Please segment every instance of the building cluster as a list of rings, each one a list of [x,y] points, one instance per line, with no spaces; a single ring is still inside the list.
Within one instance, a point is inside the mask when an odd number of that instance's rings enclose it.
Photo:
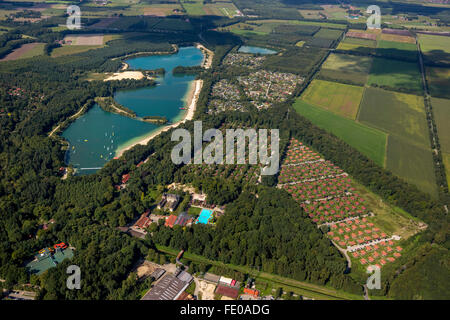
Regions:
[[[175,194],[164,193],[161,200],[157,205],[157,208],[161,210],[166,208],[167,209],[172,212],[175,210],[180,200],[180,196]]]
[[[261,67],[266,58],[265,56],[259,56],[251,54],[241,53],[231,53],[227,55],[223,61],[224,66],[225,65],[239,67],[245,67],[251,69],[253,69]]]
[[[142,300],[174,300],[189,299],[189,295],[184,292],[193,280],[192,275],[178,268],[174,274],[167,273],[162,269],[158,269],[151,275],[155,278],[155,283],[151,289],[145,294]]]
[[[238,80],[248,98],[251,99],[252,104],[259,109],[268,108],[273,102],[283,102],[293,93],[297,85],[303,82],[304,78],[294,74],[288,73],[274,72],[263,70],[259,70],[250,74],[251,75],[238,77]]]
[[[209,114],[231,110],[243,110],[244,106],[240,101],[241,96],[240,91],[237,85],[231,84],[229,80],[224,79],[215,83],[212,89],[211,96],[212,98],[209,102]]]

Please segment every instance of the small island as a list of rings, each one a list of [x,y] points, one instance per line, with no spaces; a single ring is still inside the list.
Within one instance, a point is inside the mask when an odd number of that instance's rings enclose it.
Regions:
[[[143,118],[142,116],[142,121],[151,123],[160,124],[165,124],[169,121],[168,120],[165,116],[144,116]]]

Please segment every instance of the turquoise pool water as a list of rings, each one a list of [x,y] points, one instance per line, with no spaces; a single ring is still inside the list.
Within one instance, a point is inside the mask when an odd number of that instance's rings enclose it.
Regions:
[[[213,211],[208,209],[202,209],[202,210],[198,218],[196,223],[208,224],[209,221],[212,215]]]

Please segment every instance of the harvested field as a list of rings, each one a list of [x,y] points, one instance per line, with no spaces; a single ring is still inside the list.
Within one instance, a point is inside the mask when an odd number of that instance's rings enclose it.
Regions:
[[[79,35],[75,36],[73,35],[69,35],[64,38],[64,40],[66,44],[70,41],[71,45],[98,46],[103,45],[104,35],[102,34],[93,34],[91,35]]]
[[[377,35],[372,33],[360,32],[353,31],[349,31],[346,33],[346,37],[355,38],[365,39],[372,40],[377,40]]]
[[[436,68],[426,66],[426,72],[427,80],[431,96],[435,97],[444,98],[450,99],[450,68]]]
[[[417,63],[400,61],[401,60],[393,60],[381,58],[374,58],[370,72],[368,82],[369,85],[387,87],[399,90],[403,90],[406,92],[413,92],[421,95],[423,91],[422,85],[421,74]]]
[[[395,35],[406,36],[411,37],[411,33],[407,30],[403,30],[395,29],[384,28],[383,30],[382,28],[382,34],[388,34]]]
[[[432,98],[431,100],[434,116],[436,123],[438,131],[439,142],[441,147],[442,152],[450,153],[450,100],[436,98]]]
[[[392,41],[399,42],[415,44],[416,42],[415,38],[411,37],[412,36],[407,36],[391,34],[386,34],[384,33],[380,35],[380,40]]]
[[[433,196],[437,196],[437,186],[435,178],[433,161],[432,156],[432,152],[429,147],[421,146],[400,138],[394,135],[389,135],[387,151],[386,168],[407,181],[417,186],[421,190]]]
[[[30,43],[24,44],[20,47],[14,50],[6,56],[4,58],[0,59],[0,61],[8,61],[20,59],[25,58],[29,58],[43,53],[43,47],[45,44],[35,42],[37,43]]]
[[[364,87],[342,84],[334,82],[319,80],[313,80],[313,81],[302,96],[303,100],[313,105],[319,106],[344,117],[351,119],[355,119],[358,112],[360,102],[363,95]]]
[[[316,125],[335,135],[356,149],[382,167],[384,166],[387,135],[383,132],[352,120],[340,116],[321,108],[313,106],[298,98],[293,106],[296,111]]]
[[[375,88],[367,88],[364,93],[358,116],[358,120],[362,122],[391,134],[398,136],[424,146],[429,147],[429,136],[424,107],[423,102],[423,98],[419,96],[388,91]]]

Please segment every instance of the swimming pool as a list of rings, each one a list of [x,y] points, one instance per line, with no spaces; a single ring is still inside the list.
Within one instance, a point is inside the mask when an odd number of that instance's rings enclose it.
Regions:
[[[196,223],[208,224],[209,221],[212,215],[213,211],[208,209],[202,209]]]

